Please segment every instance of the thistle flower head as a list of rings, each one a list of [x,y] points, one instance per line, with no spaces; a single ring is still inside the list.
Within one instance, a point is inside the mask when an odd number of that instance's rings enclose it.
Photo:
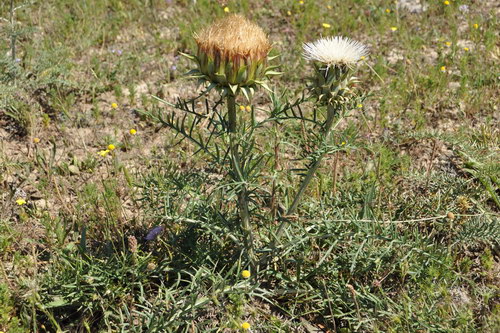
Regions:
[[[328,66],[337,65],[346,65],[350,66],[353,65],[363,57],[368,56],[368,50],[366,46],[359,42],[345,37],[336,36],[334,37],[326,37],[309,43],[305,43],[303,46],[304,53],[303,54],[305,59],[308,60],[320,62]]]
[[[215,22],[210,26],[195,35],[195,39],[200,51],[205,53],[213,57],[219,57],[228,61],[238,62],[244,59],[262,60],[266,58],[271,46],[267,37],[263,30],[258,26],[241,15],[235,14],[225,17]]]
[[[338,36],[334,37],[326,37],[310,43],[303,44],[304,58],[313,62],[316,75],[312,79],[311,91],[321,105],[334,105],[339,107],[347,103],[353,94],[353,89],[357,80],[352,74],[352,70],[357,62],[368,55],[368,51],[366,46],[358,42],[345,37]]]
[[[230,88],[233,94],[241,88],[246,95],[253,93],[255,85],[265,86],[262,81],[267,76],[279,74],[273,71],[271,67],[267,67],[268,56],[271,46],[267,36],[261,28],[241,15],[233,14],[220,19],[194,35],[198,50],[196,56],[183,55],[197,63],[198,69],[190,71],[191,77],[207,81],[222,89]]]

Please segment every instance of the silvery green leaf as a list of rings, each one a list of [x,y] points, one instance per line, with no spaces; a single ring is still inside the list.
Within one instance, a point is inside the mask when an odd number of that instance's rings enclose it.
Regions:
[[[194,61],[195,59],[196,61],[196,57],[192,55],[187,54],[182,52],[179,52],[180,55],[186,58]]]
[[[284,73],[275,71],[269,70],[271,71],[266,71],[265,75],[268,76],[278,75],[282,75]]]
[[[238,89],[238,85],[235,85],[229,84],[229,86],[233,94],[237,94],[236,93]]]
[[[248,102],[249,101],[250,103],[250,100],[248,92],[247,87],[242,87],[241,90],[242,91],[244,95]]]
[[[256,81],[257,85],[258,84],[268,91],[272,93],[273,92],[268,86],[265,82],[260,81]]]
[[[273,55],[275,56],[270,56],[266,59],[269,61],[271,61],[279,57],[279,55]]]

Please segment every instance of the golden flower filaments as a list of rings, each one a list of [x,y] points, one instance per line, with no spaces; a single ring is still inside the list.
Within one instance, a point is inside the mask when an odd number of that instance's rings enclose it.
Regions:
[[[187,56],[191,59],[196,61],[198,68],[190,72],[191,76],[211,83],[212,87],[216,86],[228,92],[227,87],[234,95],[240,88],[245,95],[252,94],[256,85],[262,85],[267,88],[262,80],[267,76],[279,74],[273,71],[273,67],[267,67],[268,57],[271,45],[264,31],[258,26],[240,15],[229,15],[217,21],[210,26],[195,34],[195,38],[198,48],[196,56]]]
[[[311,87],[313,94],[317,97],[319,102],[323,104],[337,104],[343,102],[350,91],[350,89],[356,81],[356,78],[352,76],[352,71],[358,62],[369,54],[365,45],[345,37],[337,36],[322,38],[312,43],[305,43],[303,46],[304,53],[303,55],[306,60],[313,61],[316,74]]]

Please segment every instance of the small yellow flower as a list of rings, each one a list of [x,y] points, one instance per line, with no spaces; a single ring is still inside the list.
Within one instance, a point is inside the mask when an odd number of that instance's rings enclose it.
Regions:
[[[474,29],[478,29],[479,27],[480,26],[476,23],[474,23],[473,26]]]
[[[398,29],[398,28],[393,26],[394,27],[389,28],[393,31],[397,31]]]
[[[448,41],[444,43],[446,44],[445,45],[449,47],[449,45],[450,47],[452,43]]]
[[[332,9],[332,6],[331,5],[327,5],[328,10],[329,9]]]
[[[440,68],[441,72],[445,72],[446,70],[446,66],[441,66]]]
[[[362,108],[363,106],[363,104],[358,104],[357,106],[358,108]]]
[[[131,135],[135,135],[137,133],[136,129],[133,129],[133,128],[129,130],[129,132]]]
[[[229,13],[230,11],[229,7],[225,7],[224,10],[224,12]]]
[[[115,145],[111,144],[110,143],[107,147],[108,150],[111,151],[115,149],[116,148]]]
[[[106,150],[102,150],[98,152],[99,155],[103,157],[105,157],[109,152],[109,151],[107,148]]]
[[[36,138],[33,138],[33,143],[37,144],[38,142],[39,144],[40,140],[38,137],[34,137]]]
[[[472,206],[469,200],[466,196],[458,196],[457,199],[457,204],[460,209],[460,210],[465,211],[471,208]]]
[[[112,103],[111,106],[112,109],[117,109],[118,108],[118,104],[116,103]]]
[[[331,28],[331,25],[327,23],[322,23],[322,25],[323,27],[329,29],[327,28]]]
[[[250,105],[247,105],[245,109],[246,109],[247,112],[250,112],[252,109]]]
[[[464,47],[463,50],[467,52],[469,51],[469,48],[468,47]]]
[[[385,11],[386,13],[390,13],[391,11],[391,10],[387,8]]]
[[[305,4],[304,3],[304,1],[300,0],[299,3],[301,5]]]
[[[24,199],[20,198],[16,200],[16,203],[20,206],[24,205],[25,203],[26,205],[26,201]]]
[[[361,56],[360,59],[360,60],[364,60],[366,57],[365,56]]]
[[[343,140],[341,144],[342,146],[346,145],[346,142],[344,141]]]
[[[248,270],[243,270],[241,273],[242,277],[246,279],[250,277],[251,275],[250,271]]]
[[[443,2],[444,5],[448,5],[451,3],[447,0]]]
[[[245,111],[245,106],[244,105],[240,105],[239,107],[240,111]]]
[[[291,11],[287,11],[287,15],[290,16],[292,15],[292,12]]]
[[[248,322],[245,322],[241,324],[241,328],[244,330],[249,330],[251,326]]]

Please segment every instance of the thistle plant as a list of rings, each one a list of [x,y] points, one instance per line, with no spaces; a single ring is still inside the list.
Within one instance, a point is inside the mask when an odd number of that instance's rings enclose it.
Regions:
[[[254,253],[252,229],[250,223],[248,181],[248,158],[241,155],[250,152],[242,144],[243,140],[251,140],[248,135],[244,138],[246,126],[242,123],[237,123],[244,118],[237,115],[236,99],[241,92],[249,100],[259,86],[271,91],[265,81],[269,76],[281,74],[273,70],[278,66],[267,66],[268,62],[274,58],[268,57],[271,46],[267,36],[260,27],[240,15],[230,15],[217,21],[195,35],[198,50],[195,56],[182,54],[196,63],[197,67],[188,73],[190,77],[198,79],[200,83],[208,83],[207,92],[214,88],[218,90],[227,103],[227,126],[222,126],[229,138],[229,153],[232,170],[231,175],[235,184],[237,184],[237,202],[242,230],[243,230],[245,247],[248,259],[253,269]]]
[[[183,54],[195,63],[196,68],[188,72],[188,77],[196,79],[206,87],[204,94],[214,89],[219,92],[221,99],[212,106],[205,102],[206,112],[197,112],[195,100],[187,101],[180,100],[175,104],[159,100],[186,113],[181,119],[173,112],[165,118],[159,117],[160,121],[194,143],[215,162],[224,168],[228,167],[231,194],[235,193],[239,224],[243,237],[246,257],[252,271],[257,270],[251,216],[250,202],[257,203],[256,199],[265,191],[260,184],[263,168],[273,155],[259,152],[253,134],[259,129],[265,130],[264,123],[293,119],[311,122],[320,129],[319,141],[310,144],[318,149],[311,154],[306,174],[288,209],[281,212],[280,223],[272,248],[289,222],[288,217],[295,214],[305,192],[324,156],[338,148],[331,145],[330,140],[335,128],[348,114],[356,98],[354,87],[357,80],[354,75],[357,63],[363,57],[367,55],[367,50],[362,44],[342,37],[326,38],[304,45],[304,57],[313,62],[314,75],[308,88],[311,96],[299,98],[295,103],[282,103],[279,98],[266,84],[267,78],[281,73],[274,71],[276,66],[269,66],[271,45],[266,35],[261,28],[239,15],[230,15],[217,21],[195,35],[197,47],[196,55]],[[249,113],[236,107],[236,99],[243,94],[248,101],[259,86],[271,92],[272,107],[269,118],[259,122],[255,120],[252,109]],[[309,118],[301,111],[300,104],[310,99],[314,99],[313,117]],[[208,137],[195,132],[197,125],[205,125],[209,132]],[[317,116],[318,110],[326,110],[324,119]],[[194,117],[193,121],[186,120],[188,115]],[[221,108],[225,101],[227,109]]]
[[[314,155],[311,163],[298,191],[286,213],[277,233],[278,240],[289,221],[287,217],[296,213],[299,204],[306,189],[320,165],[322,160],[328,152],[327,147],[332,133],[341,121],[348,115],[356,95],[354,87],[358,81],[354,75],[356,67],[359,61],[368,55],[368,50],[363,44],[345,37],[337,36],[323,38],[303,45],[303,56],[306,60],[311,61],[314,69],[314,75],[311,79],[311,83],[309,87],[311,97],[315,99],[318,107],[326,108],[326,119],[322,126],[322,133],[319,149]]]

